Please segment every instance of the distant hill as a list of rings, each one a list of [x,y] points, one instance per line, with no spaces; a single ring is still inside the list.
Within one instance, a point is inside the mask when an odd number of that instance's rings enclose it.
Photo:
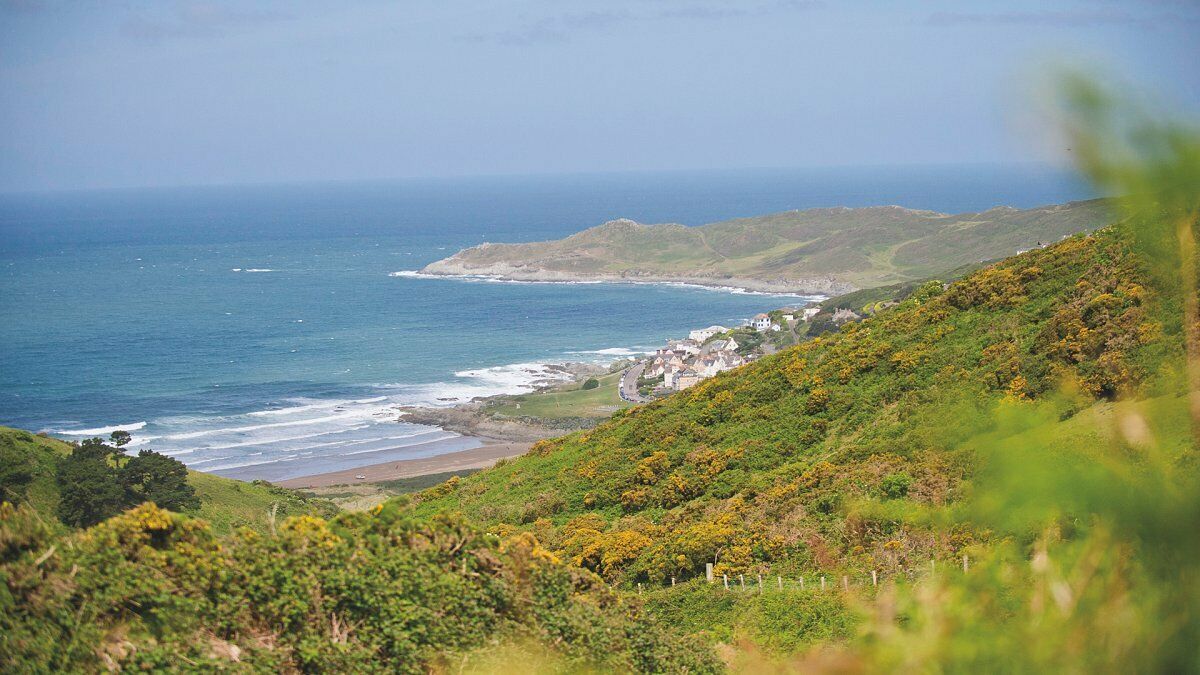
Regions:
[[[695,227],[673,224],[646,225],[623,219],[611,221],[560,240],[517,244],[482,244],[426,266],[421,272],[442,275],[484,275],[520,280],[547,281],[604,280],[685,282],[766,290],[834,295],[933,276],[949,269],[1004,257],[1081,232],[1091,231],[1110,223],[1105,200],[1091,200],[1023,210],[1007,207],[954,215],[892,206],[857,208],[819,208],[723,221]]]
[[[332,515],[338,509],[329,502],[308,499],[295,492],[261,482],[248,483],[201,472],[189,471],[188,481],[201,501],[200,508],[188,514],[207,520],[219,534],[241,527],[263,530],[267,529],[272,509],[278,522],[291,515]],[[5,464],[0,480],[0,501],[28,501],[40,515],[52,521],[56,520],[54,513],[59,498],[55,477],[55,467],[60,458],[70,453],[72,447],[63,441],[33,434],[23,430],[0,427],[0,458]],[[23,485],[15,490],[8,483],[14,475],[28,472],[28,480],[19,480]]]

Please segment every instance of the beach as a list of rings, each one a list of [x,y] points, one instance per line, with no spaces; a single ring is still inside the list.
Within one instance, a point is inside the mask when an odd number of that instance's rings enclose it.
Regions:
[[[277,482],[280,486],[288,488],[317,488],[338,485],[371,483],[423,475],[489,467],[501,459],[521,455],[528,451],[532,444],[528,442],[509,442],[489,441],[480,447],[421,458],[399,460],[289,479]],[[361,480],[357,476],[366,477]]]

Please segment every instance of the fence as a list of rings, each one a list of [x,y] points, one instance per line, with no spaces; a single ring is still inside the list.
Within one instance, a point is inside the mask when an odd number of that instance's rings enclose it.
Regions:
[[[731,577],[727,574],[721,574],[719,580],[714,573],[713,563],[707,563],[705,578],[709,585],[725,592],[751,592],[764,593],[773,586],[779,591],[792,590],[816,590],[825,591],[840,588],[844,591],[849,591],[851,587],[878,587],[880,583],[887,580],[876,570],[871,570],[868,574],[842,575],[818,574],[785,579],[782,575],[775,575],[775,584],[771,583],[769,574],[765,583],[763,574],[752,575],[748,588],[745,574],[737,574],[731,585]],[[917,580],[925,574],[933,574],[937,572],[938,560],[930,560],[929,570],[919,570],[912,568],[903,568],[899,574],[893,574],[891,578],[902,578],[906,580]],[[962,574],[970,573],[970,557],[964,554],[961,558]],[[672,587],[677,586],[677,577],[670,577],[669,584],[663,584]],[[638,582],[636,586],[639,594],[643,592],[644,583]],[[958,560],[953,562],[943,561],[947,565],[957,568]]]

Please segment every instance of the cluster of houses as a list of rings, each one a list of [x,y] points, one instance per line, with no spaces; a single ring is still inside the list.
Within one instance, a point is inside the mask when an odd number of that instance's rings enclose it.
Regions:
[[[667,346],[656,351],[643,371],[642,377],[649,379],[663,378],[663,388],[671,390],[682,390],[718,373],[743,365],[747,360],[737,353],[738,345],[732,338],[703,342],[715,335],[728,332],[725,327],[713,326],[699,331],[692,331],[688,339],[668,341]]]
[[[732,336],[713,340],[713,337],[727,334],[732,330],[726,326],[715,325],[690,331],[687,339],[668,341],[666,347],[659,349],[650,357],[641,377],[645,379],[663,378],[662,390],[680,391],[724,371],[738,367],[755,358],[754,354],[744,356],[738,353],[739,345]],[[806,321],[818,312],[820,308],[813,307],[800,310],[783,309],[777,317],[789,327],[793,326],[797,320]],[[759,332],[769,332],[782,330],[782,326],[766,314],[758,314],[748,322],[748,326]]]

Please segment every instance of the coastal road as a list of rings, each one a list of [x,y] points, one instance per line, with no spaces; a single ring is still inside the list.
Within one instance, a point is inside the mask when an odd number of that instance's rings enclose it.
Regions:
[[[625,370],[621,378],[619,386],[619,392],[622,399],[632,403],[643,403],[648,401],[648,399],[643,398],[638,391],[637,383],[647,364],[644,360]]]

